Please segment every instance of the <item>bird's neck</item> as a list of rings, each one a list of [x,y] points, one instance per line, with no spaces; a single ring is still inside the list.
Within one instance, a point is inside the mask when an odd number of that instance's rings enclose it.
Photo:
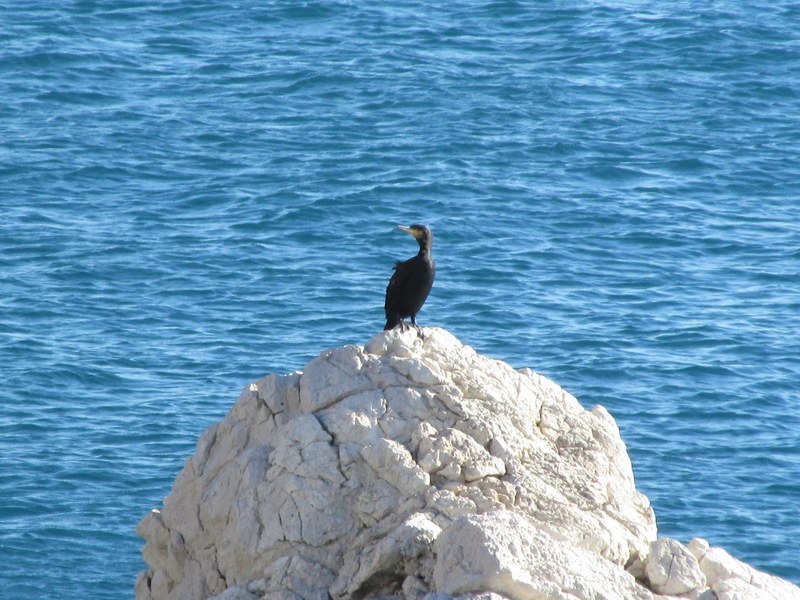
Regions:
[[[420,245],[418,255],[421,256],[430,257],[431,251],[431,244],[429,243],[420,243]]]

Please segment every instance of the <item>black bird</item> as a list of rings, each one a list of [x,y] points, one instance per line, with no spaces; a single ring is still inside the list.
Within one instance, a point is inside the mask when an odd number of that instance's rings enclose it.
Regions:
[[[398,325],[404,326],[403,318],[411,317],[411,323],[416,327],[416,315],[426,300],[433,284],[435,273],[435,264],[431,255],[433,236],[430,229],[426,225],[414,224],[409,227],[403,226],[398,227],[414,236],[419,245],[419,251],[417,255],[405,261],[397,261],[391,278],[386,290],[385,307],[386,321],[385,330],[392,329]]]

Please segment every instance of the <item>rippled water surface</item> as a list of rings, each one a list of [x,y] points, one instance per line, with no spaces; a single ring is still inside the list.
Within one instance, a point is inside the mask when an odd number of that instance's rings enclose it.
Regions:
[[[144,567],[133,527],[165,496],[200,432],[225,414],[244,384],[267,373],[294,371],[325,348],[366,341],[383,326],[383,294],[394,259],[413,255],[415,244],[394,225],[425,221],[435,230],[438,279],[419,322],[445,327],[483,353],[547,374],[589,406],[601,402],[618,419],[640,486],[656,508],[661,534],[686,540],[699,535],[754,565],[799,583],[800,483],[800,6],[794,2],[487,2],[431,3],[106,1],[0,3],[0,561],[4,566],[0,598],[132,598],[135,575]]]

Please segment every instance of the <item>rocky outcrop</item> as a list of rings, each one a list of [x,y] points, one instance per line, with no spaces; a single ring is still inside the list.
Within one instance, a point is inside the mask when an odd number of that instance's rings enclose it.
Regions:
[[[299,373],[268,377],[249,385],[226,417],[203,434],[161,509],[151,511],[136,530],[147,541],[142,553],[150,569],[140,574],[136,586],[137,600],[201,599],[250,600],[355,600],[384,597],[442,600],[449,597],[497,599],[646,599],[676,597],[713,600],[800,598],[800,590],[787,582],[759,573],[699,539],[685,547],[672,540],[656,539],[655,517],[647,499],[636,490],[631,465],[613,418],[600,406],[588,411],[551,381],[527,369],[520,370],[480,355],[442,329],[394,330],[377,335],[364,346],[347,346],[322,353]]]

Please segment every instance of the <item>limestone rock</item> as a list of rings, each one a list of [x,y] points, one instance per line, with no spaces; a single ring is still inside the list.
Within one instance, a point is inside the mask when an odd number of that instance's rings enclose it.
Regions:
[[[678,569],[657,553],[655,519],[647,498],[636,490],[630,461],[613,418],[600,406],[588,411],[556,384],[526,368],[520,371],[478,354],[442,329],[381,332],[364,346],[347,346],[323,352],[299,373],[266,377],[248,386],[227,415],[202,435],[161,508],[144,517],[136,531],[147,541],[142,552],[149,568],[136,579],[136,600],[329,600],[360,600],[365,598],[494,600],[528,598],[549,600],[650,599],[649,576],[660,591],[697,599],[712,590],[721,598],[734,599],[740,582],[768,593],[797,589],[785,582],[739,577],[745,571],[718,554],[666,545],[670,557],[683,557]]]
[[[734,558],[723,549],[710,547],[707,541],[696,537],[688,545],[688,551],[694,556],[710,587],[716,595],[718,600],[800,600],[800,589],[786,581],[759,571]]]
[[[463,517],[447,528],[437,540],[435,547],[437,557],[434,572],[436,590],[452,595],[489,591],[511,598],[532,599],[546,598],[600,600],[615,598],[622,600],[650,600],[654,597],[649,591],[637,584],[634,578],[609,560],[587,550],[559,542],[522,514],[505,510],[501,510],[483,514]]]
[[[667,538],[661,538],[651,543],[645,570],[652,589],[661,594],[678,596],[699,589],[706,589],[706,579],[702,572],[696,559],[689,551],[677,541]]]

